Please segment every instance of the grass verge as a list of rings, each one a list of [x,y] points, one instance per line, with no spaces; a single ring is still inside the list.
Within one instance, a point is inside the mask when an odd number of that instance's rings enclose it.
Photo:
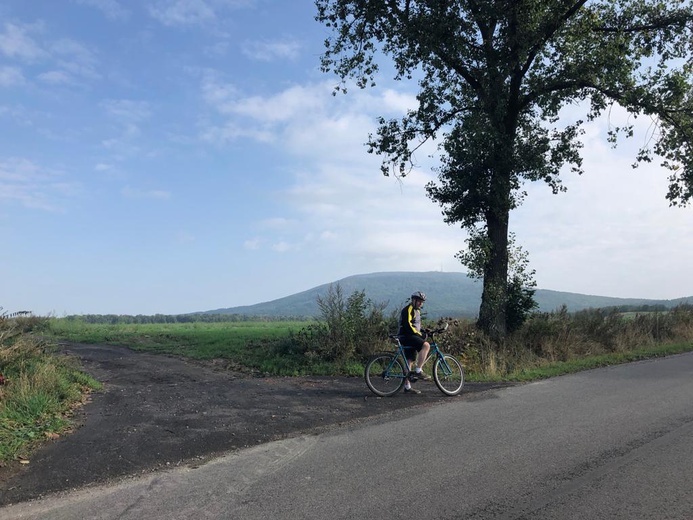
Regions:
[[[566,361],[548,362],[541,366],[522,368],[514,370],[503,380],[523,382],[527,382],[579,372],[592,369],[672,355],[693,351],[693,343],[679,343],[673,344],[660,345],[656,347],[643,348],[630,351],[589,356],[583,358]]]
[[[59,436],[69,430],[73,425],[72,418],[75,407],[81,404],[90,391],[101,387],[100,383],[82,372],[74,359],[56,355],[51,344],[32,335],[30,330],[43,325],[42,319],[34,318],[8,319],[0,316],[0,465],[14,459],[27,460],[32,449],[42,441]]]

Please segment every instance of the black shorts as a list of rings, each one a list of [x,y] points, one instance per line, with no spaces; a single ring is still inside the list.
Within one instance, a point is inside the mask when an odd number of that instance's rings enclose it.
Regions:
[[[400,336],[399,338],[400,342],[404,348],[405,355],[408,360],[412,361],[416,359],[416,354],[422,349],[425,342],[424,338],[420,336],[410,335]]]

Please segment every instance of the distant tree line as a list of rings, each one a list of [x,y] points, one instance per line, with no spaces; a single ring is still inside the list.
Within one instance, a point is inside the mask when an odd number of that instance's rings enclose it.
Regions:
[[[623,305],[603,308],[600,310],[617,312],[621,313],[630,312],[666,312],[671,309],[665,305],[661,304],[645,304],[643,305]]]
[[[170,315],[161,314],[149,315],[86,314],[88,315],[70,315],[62,318],[69,321],[78,321],[91,324],[150,324],[173,323],[211,323],[234,322],[263,322],[286,321],[310,321],[314,319],[313,317],[301,316],[260,316],[240,314],[192,314]]]

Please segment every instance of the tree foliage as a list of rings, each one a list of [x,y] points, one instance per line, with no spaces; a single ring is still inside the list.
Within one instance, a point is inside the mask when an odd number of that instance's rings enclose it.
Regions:
[[[359,360],[381,347],[382,338],[386,338],[395,317],[387,317],[384,313],[385,303],[376,303],[366,297],[365,291],[355,291],[345,298],[342,286],[338,283],[330,285],[326,294],[317,298],[320,311],[320,321],[304,328],[291,338],[289,354],[300,354],[310,359],[317,359],[333,362],[347,362],[355,359]]]
[[[444,221],[471,229],[484,228],[488,250],[483,268],[484,288],[478,324],[495,339],[502,340],[507,332],[507,293],[509,213],[523,202],[525,182],[543,181],[556,193],[563,190],[560,173],[567,167],[582,174],[581,139],[583,125],[618,104],[635,117],[650,116],[656,129],[637,154],[636,163],[661,158],[662,165],[670,171],[668,199],[672,205],[686,205],[693,197],[693,112],[691,43],[693,30],[693,9],[688,0],[316,0],[317,19],[333,31],[326,41],[321,68],[342,78],[340,91],[352,80],[361,89],[375,84],[382,56],[389,57],[395,68],[395,79],[418,81],[417,105],[398,120],[379,119],[378,131],[368,139],[369,151],[383,156],[382,173],[404,176],[411,170],[415,151],[427,140],[439,142],[440,162],[437,181],[427,186],[428,195],[442,206]],[[585,107],[583,118],[568,121],[561,117],[565,106]],[[633,125],[611,128],[609,141],[632,135]]]
[[[515,244],[515,234],[510,231],[508,245],[508,269],[506,289],[506,302],[505,307],[507,332],[517,331],[529,317],[532,312],[538,308],[538,304],[534,298],[536,284],[535,277],[535,270],[530,270],[528,254],[521,246]],[[467,243],[467,249],[460,251],[456,256],[467,268],[470,278],[483,279],[485,266],[488,262],[491,247],[485,232],[477,228],[471,228]]]

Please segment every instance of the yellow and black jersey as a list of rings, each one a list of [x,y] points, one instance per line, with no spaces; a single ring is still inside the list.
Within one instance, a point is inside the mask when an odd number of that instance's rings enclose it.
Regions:
[[[420,310],[414,308],[414,305],[410,303],[402,310],[400,315],[398,335],[402,336],[409,335],[413,335],[422,336],[421,331],[421,319]]]

